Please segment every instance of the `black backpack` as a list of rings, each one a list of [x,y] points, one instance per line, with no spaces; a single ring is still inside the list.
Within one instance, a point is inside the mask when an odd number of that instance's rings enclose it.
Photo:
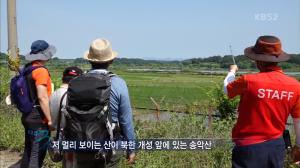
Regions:
[[[77,77],[70,81],[67,93],[66,114],[66,126],[64,130],[65,139],[71,141],[87,141],[98,140],[102,141],[107,140],[113,140],[113,135],[111,125],[111,114],[109,108],[109,101],[111,86],[111,74],[102,74],[88,73]]]

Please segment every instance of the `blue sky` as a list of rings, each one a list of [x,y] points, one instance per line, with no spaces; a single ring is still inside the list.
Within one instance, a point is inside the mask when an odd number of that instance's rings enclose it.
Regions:
[[[39,39],[44,39],[58,48],[56,56],[60,58],[75,58],[82,57],[84,51],[88,50],[91,41],[99,37],[108,39],[112,44],[112,48],[118,52],[120,57],[171,60],[230,54],[229,45],[232,45],[234,55],[242,54],[245,48],[254,44],[257,37],[264,34],[275,35],[281,38],[284,49],[289,53],[300,53],[300,0],[228,0],[224,1],[216,0],[201,1],[197,0],[143,0],[129,0],[123,1],[109,0],[17,0],[17,14],[19,47],[22,55],[28,53],[32,41]],[[7,48],[6,0],[1,0],[1,52],[6,52]]]

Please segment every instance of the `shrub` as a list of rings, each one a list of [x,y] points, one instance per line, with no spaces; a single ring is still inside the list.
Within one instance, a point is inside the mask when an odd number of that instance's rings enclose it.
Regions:
[[[217,109],[220,115],[221,120],[222,119],[235,118],[237,109],[237,104],[238,106],[239,99],[237,98],[230,100],[224,93],[223,89],[223,85],[219,85],[215,90],[216,95],[216,99]]]
[[[0,108],[0,149],[9,149],[17,151],[22,151],[24,146],[24,130],[21,123],[21,117],[20,113],[16,110],[14,108],[1,105]]]
[[[9,86],[10,72],[8,69],[9,68],[0,67],[0,73],[1,71],[0,76],[0,102],[3,103],[5,99],[5,98],[8,94],[9,90]]]

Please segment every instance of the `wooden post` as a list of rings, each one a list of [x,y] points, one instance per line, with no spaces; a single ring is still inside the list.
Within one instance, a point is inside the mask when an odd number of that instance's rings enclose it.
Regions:
[[[213,109],[209,108],[208,115],[208,128],[211,133],[212,131],[212,119],[213,121],[212,114],[212,110]]]
[[[156,107],[156,111],[157,109],[156,114],[157,120],[161,119],[160,118],[160,107],[158,103],[153,99],[155,98],[150,97],[151,100]]]
[[[18,71],[19,69],[19,65],[20,61],[19,56],[19,52],[17,38],[17,26],[16,7],[16,0],[7,0],[7,15],[8,33],[8,54],[9,58],[8,59],[9,67],[11,70]]]

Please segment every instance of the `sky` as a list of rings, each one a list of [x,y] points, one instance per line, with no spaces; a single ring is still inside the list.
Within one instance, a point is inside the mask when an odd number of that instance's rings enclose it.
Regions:
[[[300,53],[300,0],[294,0],[205,0],[135,0],[128,0],[124,1],[108,0],[17,0],[17,18],[18,42],[21,54],[27,54],[30,50],[30,46],[33,41],[42,39],[57,47],[56,57],[63,58],[80,58],[89,47],[92,41],[97,38],[104,38],[110,41],[113,49],[118,52],[120,58],[135,58],[169,60],[181,60],[191,58],[230,54],[230,44],[234,55],[242,54],[246,47],[254,45],[258,36],[265,35],[274,35],[280,38],[283,44],[283,49],[289,53]],[[1,52],[7,52],[7,19],[6,0],[0,0],[1,43],[0,48]]]

